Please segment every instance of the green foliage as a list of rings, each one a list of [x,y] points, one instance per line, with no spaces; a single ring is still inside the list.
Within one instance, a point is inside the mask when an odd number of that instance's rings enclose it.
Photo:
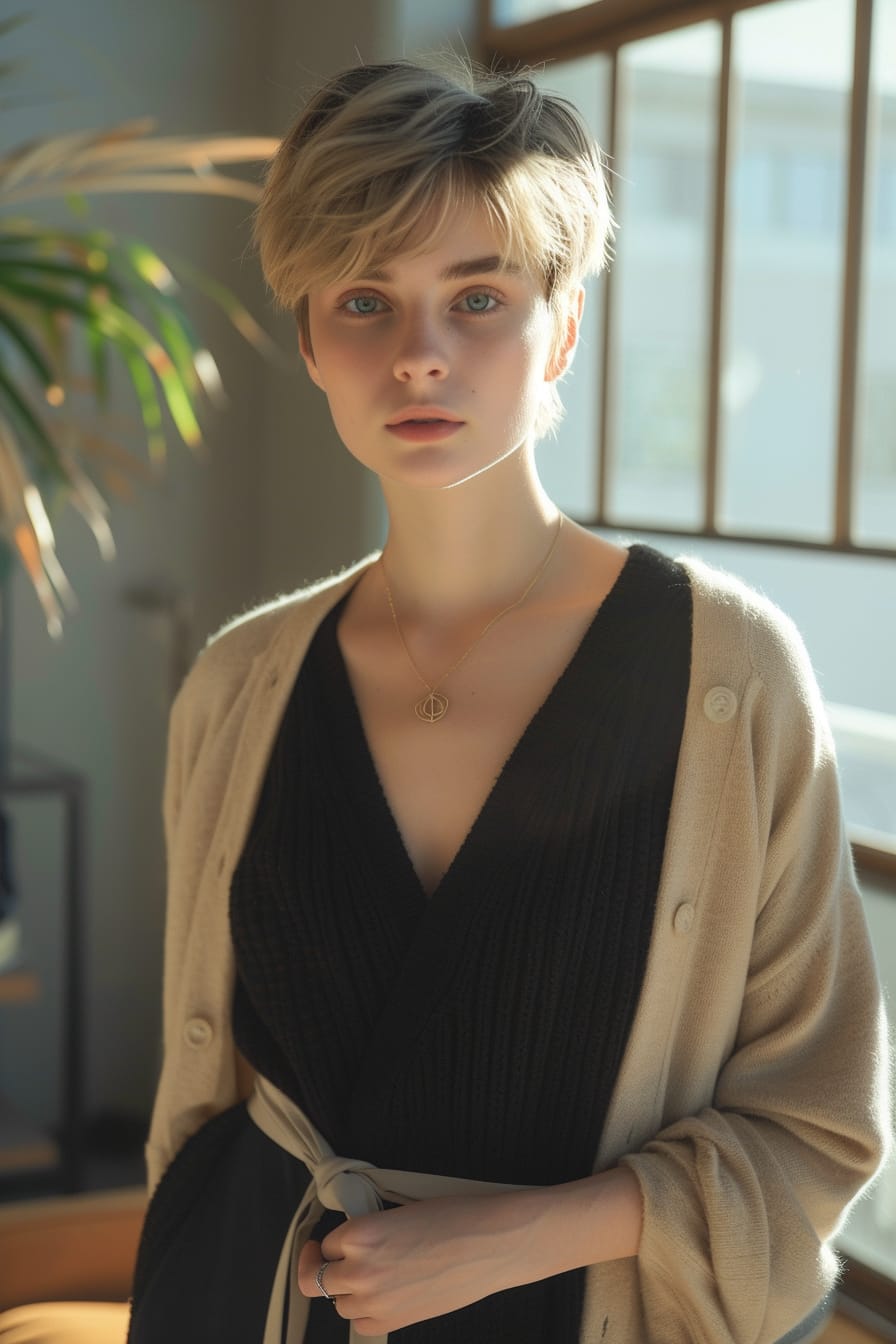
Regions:
[[[181,441],[194,452],[201,447],[200,396],[226,403],[220,375],[211,353],[203,348],[182,306],[176,273],[217,304],[255,349],[277,363],[284,358],[248,312],[222,284],[183,263],[167,262],[146,242],[87,225],[90,195],[125,191],[186,191],[258,200],[261,188],[207,169],[210,164],[268,159],[278,142],[263,138],[205,137],[200,140],[147,138],[153,123],[145,120],[95,132],[77,132],[31,141],[0,157],[0,583],[16,560],[24,564],[43,607],[50,634],[61,634],[62,603],[73,608],[74,596],[56,557],[52,520],[68,503],[77,508],[90,526],[105,559],[114,556],[107,502],[92,476],[101,476],[105,489],[128,496],[127,477],[156,477],[165,469],[168,447],[164,409]],[[70,412],[74,392],[87,392],[100,416],[109,414],[110,365],[117,358],[133,388],[146,441],[146,461]],[[61,197],[81,227],[69,230],[48,227],[14,212],[23,200]],[[75,373],[72,346],[77,341],[89,371],[86,376]],[[17,16],[0,22],[0,40],[29,17]],[[13,63],[0,61],[0,80],[12,73]]]

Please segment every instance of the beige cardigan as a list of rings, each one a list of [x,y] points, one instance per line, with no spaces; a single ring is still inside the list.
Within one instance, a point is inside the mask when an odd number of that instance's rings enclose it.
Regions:
[[[621,1160],[635,1172],[644,1196],[644,1224],[639,1256],[589,1268],[581,1344],[772,1344],[809,1313],[834,1282],[839,1264],[830,1245],[847,1207],[880,1165],[888,1131],[885,1024],[882,999],[843,826],[832,743],[817,685],[800,637],[786,616],[740,582],[694,559],[684,558],[694,593],[694,622],[691,682],[646,975],[594,1166],[596,1172]],[[253,1072],[235,1049],[229,1023],[235,972],[228,913],[230,879],[248,831],[277,729],[313,630],[375,555],[337,577],[270,603],[226,625],[202,651],[172,706],[163,807],[168,864],[163,1003],[164,1058],[146,1150],[150,1192],[187,1139],[212,1116],[250,1095]]]

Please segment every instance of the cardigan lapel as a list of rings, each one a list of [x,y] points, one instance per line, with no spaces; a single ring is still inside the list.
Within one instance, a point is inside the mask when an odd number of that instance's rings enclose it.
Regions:
[[[279,625],[268,647],[254,658],[250,678],[255,678],[255,685],[236,752],[231,763],[227,787],[210,857],[225,853],[227,861],[219,872],[224,892],[229,891],[233,870],[245,843],[278,731],[299,670],[317,626],[332,607],[372,561],[368,558],[296,606]]]
[[[699,916],[700,899],[705,890],[726,776],[734,747],[736,718],[723,725],[710,720],[704,702],[708,692],[725,686],[741,701],[752,670],[740,644],[720,640],[718,630],[708,628],[717,619],[706,591],[701,562],[678,557],[689,573],[693,595],[693,624],[691,674],[684,727],[672,801],[652,935],[640,999],[612,1097],[594,1170],[603,1170],[623,1154],[644,1144],[663,1125],[668,1096],[669,1046],[678,1028],[678,994],[696,940],[685,935]]]

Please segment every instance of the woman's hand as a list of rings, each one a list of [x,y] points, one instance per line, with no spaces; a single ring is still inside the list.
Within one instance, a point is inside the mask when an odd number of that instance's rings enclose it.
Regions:
[[[344,1318],[352,1320],[358,1335],[380,1335],[462,1308],[488,1295],[540,1276],[521,1274],[521,1262],[525,1263],[530,1225],[525,1203],[512,1192],[505,1194],[431,1199],[349,1219],[320,1241],[309,1241],[302,1249],[298,1263],[299,1289],[308,1297],[321,1296],[315,1277],[323,1259],[331,1262],[322,1279],[327,1292],[337,1298],[336,1309]]]
[[[425,1200],[347,1220],[324,1237],[323,1242],[309,1241],[302,1249],[298,1264],[299,1289],[308,1297],[321,1296],[315,1276],[323,1260],[331,1261],[322,1280],[327,1293],[337,1298],[336,1311],[353,1322],[358,1335],[381,1335],[461,1308],[492,1294],[584,1266],[637,1255],[642,1227],[642,1203],[638,1181],[629,1168],[622,1166],[568,1183],[481,1196],[449,1197]]]

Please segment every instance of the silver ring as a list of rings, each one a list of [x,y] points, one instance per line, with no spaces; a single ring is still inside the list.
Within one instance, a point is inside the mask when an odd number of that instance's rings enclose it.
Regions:
[[[323,1276],[325,1271],[329,1266],[331,1262],[327,1260],[323,1260],[316,1274],[316,1283],[322,1294],[329,1301],[335,1302],[335,1296],[328,1293],[323,1283]]]

